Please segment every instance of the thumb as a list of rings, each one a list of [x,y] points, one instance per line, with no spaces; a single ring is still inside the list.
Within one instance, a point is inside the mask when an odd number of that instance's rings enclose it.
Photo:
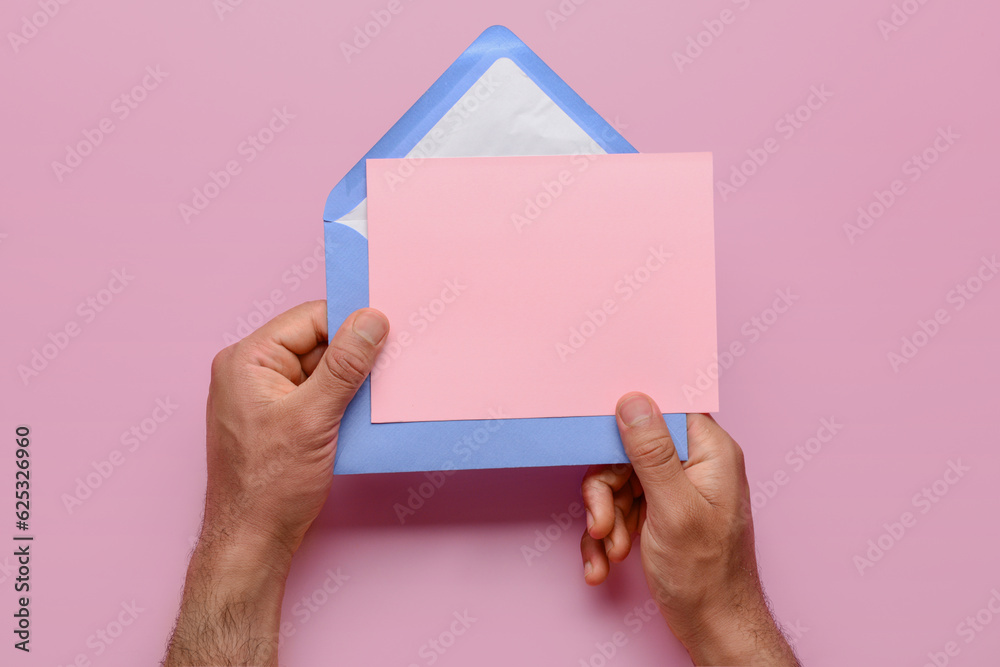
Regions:
[[[676,505],[677,495],[687,495],[692,488],[679,459],[671,436],[661,412],[653,399],[643,393],[631,393],[621,397],[616,410],[617,421],[624,448],[642,485],[647,502],[652,510],[666,510],[670,504]]]
[[[307,410],[317,410],[326,418],[334,418],[339,422],[351,401],[371,371],[389,330],[389,323],[385,315],[375,309],[366,308],[357,311],[347,318],[331,340],[316,368],[298,390]]]

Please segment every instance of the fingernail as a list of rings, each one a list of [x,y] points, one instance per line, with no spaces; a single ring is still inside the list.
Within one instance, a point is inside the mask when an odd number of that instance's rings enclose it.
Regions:
[[[652,406],[645,396],[634,396],[623,403],[619,409],[619,414],[624,424],[631,427],[638,425],[648,420],[652,415]]]
[[[605,538],[604,543],[606,552],[610,554],[614,547],[614,543],[610,535]]]
[[[589,509],[586,512],[586,522],[588,534],[591,531],[594,521],[592,514]]]
[[[586,561],[584,567],[584,573],[585,577],[588,577],[591,573],[593,569],[593,567],[590,561]]]
[[[354,332],[372,345],[377,345],[385,336],[388,330],[387,323],[384,318],[369,311],[365,311],[355,319],[353,327]]]

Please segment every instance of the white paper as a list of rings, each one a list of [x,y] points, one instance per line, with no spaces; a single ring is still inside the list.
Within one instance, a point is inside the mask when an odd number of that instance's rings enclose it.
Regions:
[[[405,157],[412,158],[415,169],[422,158],[536,155],[602,154],[606,152],[509,58],[499,58]],[[356,230],[367,238],[367,199],[337,221]]]

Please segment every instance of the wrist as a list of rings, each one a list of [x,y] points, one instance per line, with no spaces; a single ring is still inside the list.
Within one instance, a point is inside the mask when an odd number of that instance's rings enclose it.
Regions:
[[[722,614],[706,619],[699,624],[686,636],[680,638],[688,651],[695,665],[750,665],[754,652],[753,639],[758,633],[753,629],[761,625],[759,610],[743,610],[742,615]]]
[[[685,631],[677,637],[684,645],[695,665],[793,665],[797,664],[785,639],[773,618],[762,593],[758,592],[726,605],[706,609],[697,614],[693,614]]]
[[[283,586],[290,570],[293,550],[270,534],[245,526],[222,525],[206,520],[192,558],[192,563],[210,571],[218,583],[234,588],[245,586],[255,589],[262,587],[271,589],[278,581]]]
[[[276,665],[282,599],[291,561],[291,552],[266,535],[244,531],[240,532],[206,521],[189,564],[181,608],[164,665],[168,667],[196,664],[237,664]]]

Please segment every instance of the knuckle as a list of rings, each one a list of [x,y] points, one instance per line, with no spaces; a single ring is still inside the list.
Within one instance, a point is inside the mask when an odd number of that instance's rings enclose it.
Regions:
[[[629,488],[628,492],[616,492],[613,497],[613,504],[617,512],[622,513],[620,519],[624,521],[624,514],[628,512],[631,508],[633,503],[633,497]]]
[[[713,418],[704,414],[696,413],[689,416],[688,431],[689,438],[698,441],[705,443],[714,449],[726,448],[736,444],[725,430],[721,428]]]
[[[584,479],[582,483],[582,492],[585,494],[599,494],[603,493],[605,489],[611,490],[611,485],[602,476],[592,476]]]
[[[618,476],[627,476],[631,474],[632,468],[630,464],[624,463],[615,463],[610,466],[610,469],[613,475]]]
[[[226,375],[230,367],[230,362],[234,352],[234,345],[230,345],[217,353],[214,357],[211,363],[210,371],[213,378]]]
[[[687,427],[689,438],[693,440],[702,440],[709,436],[711,431],[709,418],[700,413],[694,413],[688,415],[688,420]]]
[[[639,436],[632,444],[630,451],[630,457],[633,462],[639,462],[647,467],[658,467],[669,464],[678,457],[671,438],[668,433],[655,432]]]
[[[614,519],[616,528],[624,528],[625,524],[625,515],[630,507],[623,509],[620,505],[616,503],[614,507]]]
[[[325,356],[330,371],[334,378],[349,386],[356,386],[361,384],[370,372],[370,363],[366,355],[357,350],[349,349],[334,349],[330,348]]]
[[[732,440],[731,453],[734,461],[739,471],[745,471],[745,455],[739,444]]]

